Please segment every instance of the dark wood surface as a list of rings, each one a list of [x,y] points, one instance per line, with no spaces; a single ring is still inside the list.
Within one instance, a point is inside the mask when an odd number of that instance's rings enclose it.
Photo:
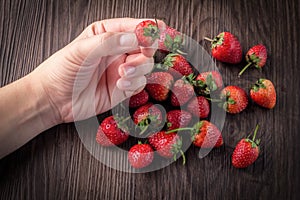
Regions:
[[[197,159],[198,149],[190,148],[186,153],[188,163],[184,166],[178,161],[158,171],[142,174],[132,174],[111,169],[97,160],[86,150],[78,136],[74,124],[63,124],[46,131],[15,152],[0,160],[0,199],[299,199],[300,178],[299,95],[300,84],[298,76],[300,72],[299,51],[300,40],[298,28],[300,20],[300,3],[296,0],[252,0],[233,1],[227,0],[205,1],[191,0],[172,1],[156,0],[128,0],[108,0],[96,1],[76,0],[52,1],[35,0],[22,1],[16,0],[0,0],[0,84],[3,86],[29,73],[50,55],[70,42],[91,22],[107,18],[122,17],[155,17],[164,19],[166,23],[198,41],[208,50],[208,45],[202,41],[203,36],[211,37],[224,30],[233,32],[240,39],[245,53],[250,46],[263,42],[268,48],[269,58],[267,64],[261,72],[251,68],[240,80],[236,75],[244,63],[235,66],[217,63],[226,84],[236,84],[248,90],[252,82],[259,77],[264,77],[273,81],[277,91],[277,106],[272,110],[263,109],[252,103],[243,113],[236,115],[227,115],[223,131],[225,144],[222,148],[214,150],[205,158]],[[234,169],[231,165],[231,156],[235,143],[252,130],[258,122],[261,126],[260,132],[262,152],[255,165],[243,170]]]

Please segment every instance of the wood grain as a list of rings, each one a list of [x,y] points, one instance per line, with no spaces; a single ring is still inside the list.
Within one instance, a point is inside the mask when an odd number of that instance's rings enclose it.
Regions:
[[[64,1],[52,0],[21,1],[15,0],[1,0],[0,5],[0,83],[2,87],[29,73],[50,55],[70,42],[89,24],[97,20],[116,17],[157,18],[164,19],[166,23],[193,38],[209,51],[209,45],[202,40],[203,36],[211,37],[224,30],[233,32],[241,41],[244,53],[252,45],[263,43],[267,46],[269,58],[266,67],[261,71],[250,69],[241,79],[237,79],[236,75],[244,63],[236,66],[217,63],[226,84],[236,84],[248,90],[252,82],[261,77],[266,77],[274,82],[278,95],[277,105],[274,110],[268,111],[251,103],[246,111],[238,115],[227,115],[223,131],[225,146],[214,150],[205,158],[197,159],[198,149],[193,147],[186,152],[187,164],[182,166],[180,160],[161,170],[144,174],[134,174],[121,172],[107,167],[90,155],[81,142],[73,123],[60,125],[46,131],[12,154],[0,160],[0,199],[299,199],[300,175],[300,140],[298,135],[300,128],[299,98],[300,80],[297,76],[300,72],[299,49],[300,42],[298,28],[300,20],[299,1],[267,0],[243,0],[239,1],[221,0],[216,1],[180,0],[176,1],[148,0],[119,0],[103,1],[68,0]],[[256,164],[244,170],[233,169],[230,158],[236,141],[250,133],[258,122],[261,126],[260,133],[262,140],[262,152]]]

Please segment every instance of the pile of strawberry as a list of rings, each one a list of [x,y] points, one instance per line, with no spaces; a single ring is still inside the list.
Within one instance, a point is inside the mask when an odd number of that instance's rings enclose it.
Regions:
[[[149,48],[157,39],[159,47],[155,57],[158,62],[152,72],[147,75],[147,85],[143,90],[124,102],[130,107],[130,116],[113,115],[106,118],[100,124],[96,137],[96,142],[103,146],[119,145],[127,141],[130,135],[144,139],[131,147],[128,153],[128,160],[133,168],[144,168],[151,164],[155,155],[169,159],[176,158],[181,155],[185,164],[185,157],[182,149],[184,143],[191,143],[197,147],[210,149],[219,147],[223,145],[222,133],[216,125],[209,121],[212,104],[217,103],[220,108],[231,114],[236,114],[245,110],[248,104],[248,95],[244,89],[235,85],[230,85],[223,88],[223,82],[221,74],[215,70],[200,72],[186,60],[183,51],[183,37],[181,33],[172,28],[167,26],[163,33],[159,30],[156,21],[146,20],[137,25],[135,33],[141,46]],[[219,61],[234,64],[240,63],[242,59],[242,51],[240,43],[236,37],[228,32],[222,32],[213,39],[204,38],[211,41],[212,56]],[[241,168],[247,167],[255,161],[259,154],[259,140],[255,140],[258,129],[258,124],[252,138],[244,138],[237,145],[232,156],[232,163],[234,167]],[[276,105],[276,94],[274,86],[270,80],[261,78],[254,84],[250,91],[250,98],[260,106],[271,109]],[[249,64],[240,72],[239,77],[250,66],[261,68],[265,65],[267,58],[267,52],[264,45],[259,44],[251,48],[246,55],[246,59]],[[216,99],[211,99],[212,94],[220,97]],[[162,106],[167,112],[162,112]],[[133,121],[134,125],[129,124]]]

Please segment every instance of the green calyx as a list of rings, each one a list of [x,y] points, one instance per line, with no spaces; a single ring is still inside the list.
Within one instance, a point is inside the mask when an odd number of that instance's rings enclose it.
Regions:
[[[225,95],[221,95],[221,100],[224,100],[219,103],[219,107],[224,107],[222,108],[226,111],[228,111],[228,105],[232,105],[236,103],[235,100],[230,97],[230,93],[228,90]]]
[[[126,123],[130,118],[131,120],[131,117],[129,116],[125,118],[123,117],[118,116],[120,115],[115,115],[114,117],[114,121],[115,120],[118,127],[118,128],[127,132],[128,132],[128,127]]]
[[[136,128],[138,128],[142,131],[138,134],[140,135],[143,135],[147,130],[150,124],[152,123],[159,124],[161,122],[158,118],[157,116],[153,116],[151,115],[146,118],[147,119],[142,120],[138,123]]]
[[[262,79],[257,80],[255,84],[252,86],[252,90],[255,92],[256,92],[260,91],[258,90],[262,88],[262,89],[266,89],[266,87],[264,83],[265,79],[264,79],[260,78]]]
[[[143,30],[144,30],[144,34],[143,35],[147,37],[151,37],[153,42],[154,40],[159,38],[160,36],[160,31],[157,25],[155,25],[149,24],[147,28],[146,26]]]
[[[252,139],[249,139],[249,138],[251,134],[249,135],[248,136],[245,140],[246,140],[246,141],[251,143],[252,148],[257,148],[255,147],[259,146],[260,142],[260,139],[256,139],[257,132],[259,128],[259,125],[257,124],[255,129],[254,132]]]
[[[259,64],[261,60],[254,52],[253,54],[249,55],[246,56],[246,61],[249,63],[239,72],[238,77],[240,77],[244,72],[245,71],[251,66],[253,65],[257,68],[262,68],[259,65]]]
[[[168,51],[173,52],[177,52],[181,54],[186,54],[183,52],[179,50],[182,48],[183,41],[183,37],[180,35],[176,35],[173,40],[172,37],[168,34],[166,34],[164,44]]]
[[[247,55],[246,59],[247,61],[248,62],[255,66],[256,68],[260,68],[259,64],[261,60],[259,57],[260,56],[258,56],[254,53],[250,55]]]
[[[224,40],[224,34],[226,33],[223,32],[221,33],[214,38],[211,42],[211,48],[213,49],[217,47],[218,46],[222,45]]]

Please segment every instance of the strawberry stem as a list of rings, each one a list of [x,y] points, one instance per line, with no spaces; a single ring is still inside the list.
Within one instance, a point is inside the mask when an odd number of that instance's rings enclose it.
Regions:
[[[186,161],[186,158],[183,151],[181,150],[179,151],[182,157],[183,161],[183,165],[185,165]]]
[[[252,140],[253,141],[255,141],[256,136],[259,126],[257,123],[255,130],[254,129],[254,134]]]
[[[207,97],[205,98],[210,101],[216,103],[220,103],[224,101],[220,99],[214,99]]]
[[[206,40],[210,42],[214,42],[213,41],[211,38],[205,37],[204,37],[204,40]]]
[[[167,134],[180,131],[188,130],[192,130],[194,128],[184,127],[183,128],[179,128],[170,130],[165,133]]]
[[[244,70],[245,72],[247,68],[253,64],[250,62],[239,72],[238,77],[240,77],[244,72]]]

